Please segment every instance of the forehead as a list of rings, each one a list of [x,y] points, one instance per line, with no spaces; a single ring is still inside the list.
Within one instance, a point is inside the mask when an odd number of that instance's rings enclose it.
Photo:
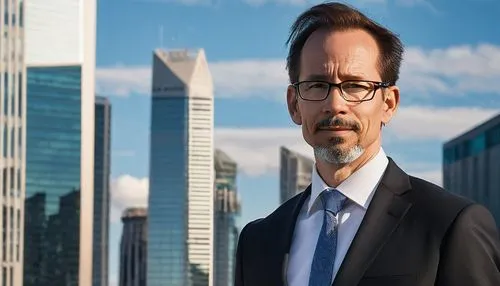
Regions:
[[[380,80],[380,76],[378,67],[379,49],[376,41],[371,35],[364,31],[359,29],[343,31],[332,31],[331,30],[318,30],[311,34],[304,46],[301,55],[300,76],[301,81],[310,77],[323,76],[331,80],[359,79],[372,80]]]

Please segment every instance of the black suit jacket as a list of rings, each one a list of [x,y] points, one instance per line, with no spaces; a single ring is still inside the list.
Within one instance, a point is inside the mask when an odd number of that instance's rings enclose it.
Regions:
[[[433,184],[406,174],[389,157],[389,164],[375,193],[365,216],[334,281],[334,286],[367,286],[371,285],[392,286],[428,286],[432,285],[447,286],[500,286],[500,240],[498,230],[492,215],[483,207],[464,198],[452,194]],[[309,186],[306,190],[283,204],[271,214],[265,218],[251,222],[242,229],[238,243],[236,258],[235,286],[286,286],[286,276],[287,261],[296,220],[302,206],[311,191]]]

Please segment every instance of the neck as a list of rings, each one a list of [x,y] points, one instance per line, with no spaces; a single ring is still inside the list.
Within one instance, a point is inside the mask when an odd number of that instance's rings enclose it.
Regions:
[[[351,175],[375,157],[379,151],[381,146],[377,141],[373,144],[364,150],[366,151],[358,158],[354,161],[347,164],[333,164],[325,162],[316,158],[316,167],[319,174],[322,178],[325,183],[331,187],[336,188]]]

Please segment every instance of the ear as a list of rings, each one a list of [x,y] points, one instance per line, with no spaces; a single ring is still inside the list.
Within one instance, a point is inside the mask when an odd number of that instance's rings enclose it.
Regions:
[[[294,123],[301,126],[302,122],[300,110],[298,104],[298,96],[296,93],[296,89],[293,85],[289,85],[287,89],[287,100],[288,110],[291,118]]]
[[[388,124],[396,112],[400,102],[400,91],[398,87],[396,86],[391,86],[385,90],[385,93],[383,105],[382,123],[385,125]]]

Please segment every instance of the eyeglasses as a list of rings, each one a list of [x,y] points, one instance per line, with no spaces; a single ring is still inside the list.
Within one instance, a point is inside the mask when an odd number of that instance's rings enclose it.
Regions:
[[[338,83],[333,83],[325,81],[302,81],[291,84],[296,88],[298,94],[303,100],[310,101],[322,101],[329,97],[332,87],[339,87],[340,93],[344,100],[357,103],[372,100],[374,97],[376,91],[381,88],[388,88],[391,84],[387,82],[381,82],[362,80],[349,80]]]

